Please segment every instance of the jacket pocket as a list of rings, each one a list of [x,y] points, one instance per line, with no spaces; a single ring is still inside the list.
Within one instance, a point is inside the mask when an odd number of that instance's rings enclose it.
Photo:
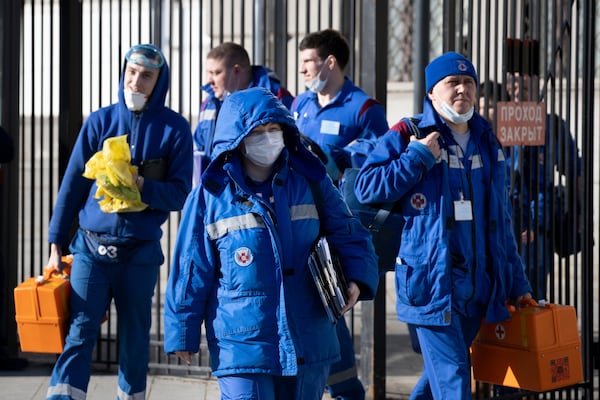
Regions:
[[[227,290],[243,292],[274,292],[278,286],[277,278],[280,267],[276,260],[274,251],[271,245],[272,241],[267,229],[263,227],[258,227],[251,229],[241,229],[232,231],[217,240],[216,244],[219,256],[220,268],[220,285]]]
[[[403,263],[397,263],[395,277],[398,296],[399,301],[407,305],[416,306],[423,306],[428,304],[431,299],[431,290],[429,278],[429,264],[408,265]]]
[[[269,296],[256,294],[240,293],[224,290],[221,287],[218,292],[219,304],[213,324],[215,336],[219,338],[234,336],[241,340],[272,341],[277,335],[276,310],[273,301],[269,301]]]

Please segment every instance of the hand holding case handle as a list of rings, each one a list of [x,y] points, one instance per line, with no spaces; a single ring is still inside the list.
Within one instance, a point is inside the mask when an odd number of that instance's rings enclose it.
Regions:
[[[60,273],[54,267],[48,266],[44,267],[43,275],[36,280],[39,284],[49,281],[51,277],[57,277],[65,279],[69,277],[71,270],[73,256],[70,254],[61,257],[61,261],[64,265]]]

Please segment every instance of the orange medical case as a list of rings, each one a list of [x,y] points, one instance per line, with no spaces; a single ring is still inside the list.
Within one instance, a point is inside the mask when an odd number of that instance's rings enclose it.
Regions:
[[[481,381],[506,386],[541,392],[579,383],[583,380],[582,356],[575,309],[571,306],[550,304],[523,307],[513,312],[510,319],[499,323],[483,323],[480,332],[471,347],[471,353],[474,379]]]
[[[28,279],[14,289],[15,311],[21,348],[22,352],[59,353],[63,351],[65,337],[68,329],[70,284],[68,279],[72,258],[71,254],[63,257],[62,261],[66,264],[61,275],[47,267],[42,275]]]

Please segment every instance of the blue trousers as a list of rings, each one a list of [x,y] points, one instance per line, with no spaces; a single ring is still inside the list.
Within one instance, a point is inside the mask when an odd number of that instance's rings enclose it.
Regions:
[[[365,396],[365,390],[358,377],[353,343],[351,334],[343,317],[338,320],[336,327],[336,331],[340,346],[341,360],[331,366],[327,387],[329,393],[332,398],[342,400],[364,400]]]
[[[473,318],[467,318],[454,313],[451,320],[451,324],[447,326],[431,326],[415,325],[416,330],[424,361],[424,372],[410,395],[410,400],[443,400],[447,399],[462,400],[471,400],[471,368],[469,356],[469,348],[481,325],[481,317]]]
[[[85,248],[82,241],[75,240],[71,249],[74,256],[70,280],[71,285],[70,306],[70,325],[63,353],[59,356],[52,373],[47,393],[47,399],[60,400],[83,399],[86,394],[91,372],[92,353],[97,339],[100,322],[113,298],[117,312],[118,343],[119,361],[117,399],[145,399],[147,369],[149,356],[149,332],[151,324],[151,303],[159,267],[163,260],[159,241],[144,246],[125,262],[101,262]]]
[[[221,393],[221,400],[321,400],[323,396],[325,385],[329,370],[329,366],[321,366],[323,367],[311,368],[303,372],[296,376],[278,376],[263,374],[243,374],[219,377],[218,381]]]

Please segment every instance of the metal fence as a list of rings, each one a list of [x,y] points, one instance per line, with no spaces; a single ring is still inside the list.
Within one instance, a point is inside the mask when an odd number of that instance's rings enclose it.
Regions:
[[[598,353],[598,297],[594,292],[594,282],[598,283],[598,259],[593,237],[598,235],[597,216],[594,212],[598,203],[598,188],[593,185],[597,174],[598,159],[593,150],[597,143],[595,132],[598,120],[595,74],[597,47],[595,43],[597,12],[594,2],[576,1],[557,1],[515,0],[502,2],[445,2],[445,18],[449,21],[444,31],[445,49],[455,49],[469,55],[478,66],[481,79],[500,82],[509,93],[519,84],[523,87],[525,75],[529,81],[529,94],[520,93],[519,101],[530,101],[534,104],[544,103],[548,114],[548,132],[543,150],[536,153],[538,157],[533,165],[523,165],[523,156],[514,153],[514,148],[507,148],[507,153],[513,163],[522,162],[518,170],[511,169],[511,193],[519,193],[513,199],[513,210],[531,206],[532,220],[525,220],[520,213],[513,213],[513,222],[528,274],[535,290],[541,284],[536,280],[540,267],[550,270],[545,296],[550,302],[573,305],[578,310],[586,382],[579,387],[552,394],[530,395],[535,398],[598,398],[598,389],[594,380],[597,375]],[[572,216],[568,224],[563,224],[555,217],[562,206],[554,195],[556,188],[565,184],[570,197],[568,205],[572,210],[581,204],[581,216]],[[571,239],[582,232],[582,250],[574,255],[558,258],[551,245],[559,234],[563,240]],[[571,149],[566,141],[552,139],[561,136],[564,122],[566,132],[572,135],[577,150]],[[541,193],[545,201],[538,201],[538,195],[531,204],[523,205],[523,193]],[[484,399],[493,393],[487,385],[480,385],[477,396]],[[519,181],[518,177],[537,175],[538,170],[543,171],[543,178],[538,176],[527,182]],[[543,234],[546,240],[534,242],[530,234],[534,230],[538,236]],[[495,107],[497,124],[499,117],[495,99],[487,99]],[[579,172],[576,160],[579,154],[582,161]],[[501,100],[508,100],[508,93],[501,93]],[[527,237],[521,240],[520,232],[528,232]],[[527,151],[523,145],[519,147],[521,155]],[[521,398],[523,394],[514,394],[511,398]],[[535,172],[524,170],[535,167]]]
[[[361,60],[358,55],[362,44],[359,35],[370,34],[370,29],[360,29],[373,8],[354,1],[340,0],[318,1],[231,0],[213,1],[178,0],[91,0],[83,1],[61,0],[48,1],[26,0],[20,10],[6,10],[6,22],[12,14],[20,20],[20,47],[11,53],[18,62],[18,96],[18,118],[12,128],[20,133],[16,136],[19,153],[17,169],[9,172],[15,191],[8,191],[7,202],[15,211],[5,216],[12,229],[4,236],[14,238],[8,252],[9,264],[19,266],[11,280],[13,284],[40,273],[49,253],[46,230],[59,184],[81,124],[90,112],[117,100],[118,84],[124,53],[132,44],[151,42],[162,48],[170,65],[171,85],[167,100],[168,105],[179,112],[195,127],[202,97],[200,88],[204,80],[204,59],[207,52],[219,42],[232,41],[239,43],[247,49],[253,63],[273,68],[292,93],[298,93],[299,83],[297,70],[299,41],[308,32],[330,27],[341,30],[351,43],[352,51],[348,72],[359,81]],[[152,358],[150,368],[167,370],[172,373],[208,373],[206,354],[202,351],[192,367],[180,365],[176,358],[169,359],[162,350],[162,303],[172,247],[177,230],[179,214],[174,212],[164,227],[163,247],[167,260],[161,271],[155,295],[151,350]],[[115,364],[117,356],[116,325],[112,317],[101,328],[101,334],[96,348],[95,361],[109,367]],[[5,315],[15,315],[10,309]]]
[[[200,87],[204,81],[204,57],[210,48],[223,41],[237,41],[247,49],[253,63],[272,67],[293,94],[303,90],[297,73],[299,40],[308,32],[330,27],[340,30],[351,42],[352,52],[348,73],[353,80],[386,105],[388,75],[394,79],[414,81],[416,107],[422,96],[424,62],[444,50],[457,50],[471,57],[479,71],[480,80],[494,80],[507,86],[509,75],[527,70],[535,81],[527,100],[545,102],[548,111],[565,121],[582,155],[581,190],[574,190],[572,178],[566,181],[571,201],[581,204],[582,216],[564,229],[583,233],[582,251],[567,258],[552,257],[548,296],[549,301],[574,305],[578,311],[584,361],[585,381],[580,387],[562,391],[561,398],[598,398],[597,377],[599,308],[596,293],[598,284],[598,251],[593,239],[598,236],[598,157],[598,143],[594,134],[598,125],[596,70],[598,49],[596,44],[598,7],[594,2],[557,0],[454,1],[440,0],[412,2],[405,0],[374,2],[351,0],[223,0],[219,1],[169,0],[27,0],[2,3],[2,93],[0,122],[13,133],[18,145],[18,162],[5,167],[2,216],[2,249],[7,265],[17,266],[4,286],[6,294],[22,279],[39,274],[49,255],[46,231],[60,179],[82,122],[91,111],[115,101],[124,52],[134,43],[152,42],[163,48],[172,73],[168,104],[195,125],[201,99]],[[209,374],[205,345],[192,367],[182,365],[162,352],[162,298],[179,217],[175,212],[164,226],[163,246],[166,257],[155,295],[150,368],[174,374]],[[109,367],[116,363],[116,325],[111,318],[103,325],[94,360]],[[559,163],[572,162],[573,157],[560,144],[545,154],[547,161],[558,155]],[[2,317],[2,330],[15,345],[14,322]],[[546,177],[554,185],[564,179],[549,162]],[[492,397],[489,385],[478,385],[477,398]],[[10,302],[3,302],[3,317],[15,315]],[[524,43],[535,43],[538,52],[523,52]],[[544,206],[541,219],[554,212],[554,204]],[[527,265],[529,274],[535,274],[534,260]],[[374,328],[385,337],[385,325]],[[555,394],[538,394],[538,399]],[[377,318],[376,310],[367,318]],[[523,45],[516,49],[509,43]]]

